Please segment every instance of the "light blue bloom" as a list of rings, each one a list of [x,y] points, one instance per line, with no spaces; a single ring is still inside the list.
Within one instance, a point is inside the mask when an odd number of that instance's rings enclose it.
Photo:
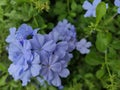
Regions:
[[[22,24],[18,29],[16,33],[16,38],[21,41],[25,39],[27,39],[27,38],[29,35],[32,36],[36,34],[38,33],[36,32],[40,29],[37,29],[33,30],[32,27],[26,24]]]
[[[33,39],[30,39],[31,44],[32,46],[32,50],[40,55],[41,60],[44,60],[44,57],[50,56],[48,55],[50,54],[54,51],[56,47],[56,43],[52,40],[46,40],[46,37],[44,35],[38,34],[34,36],[33,35]]]
[[[86,42],[88,41],[84,38],[82,39],[78,42],[76,44],[76,49],[82,54],[87,54],[91,51],[89,49],[91,46],[91,42]]]
[[[119,7],[118,8],[117,12],[120,14],[120,0],[115,0],[114,2],[115,6]]]
[[[88,1],[87,0],[85,1],[84,2],[82,6],[84,10],[87,10],[85,14],[84,13],[84,17],[92,17],[90,16],[95,17],[96,17],[96,9],[97,5],[102,1],[100,0],[94,0],[92,4]],[[108,8],[108,4],[106,4],[106,8]]]
[[[8,71],[10,74],[11,75],[12,75],[15,80],[20,80],[18,79],[22,80],[22,85],[25,86],[26,86],[29,81],[30,83],[30,78],[33,77],[37,76],[38,75],[39,75],[41,67],[40,63],[40,59],[38,54],[34,53],[33,56],[32,62],[31,60],[26,62],[28,63],[26,64],[22,63],[22,64],[17,63],[17,64],[12,63],[9,68]]]
[[[17,40],[21,42],[24,40],[25,40],[29,39],[26,37],[31,36],[31,37],[37,34],[37,31],[40,29],[34,29],[33,31],[32,27],[31,27],[26,24],[22,24],[18,29],[18,30],[14,27],[9,29],[10,35],[6,38],[6,42],[9,43],[13,43]]]
[[[41,72],[41,77],[42,75],[44,79],[51,85],[51,84],[58,87],[61,86],[61,81],[60,77],[64,77],[64,78],[68,76],[70,74],[68,69],[65,67],[67,66],[64,60],[60,59],[59,58],[57,55],[51,55],[48,59],[46,56],[46,60],[45,58],[44,62],[42,62],[42,66],[41,70],[40,74]]]
[[[69,23],[68,22],[65,18],[63,21],[58,22],[58,23],[49,34],[48,37],[49,38],[55,41],[55,42],[63,40],[61,41],[67,41],[67,42],[69,46],[68,47],[68,51],[70,51],[70,52],[74,49],[75,49],[76,35],[75,27],[71,24]]]
[[[9,58],[13,63],[17,63],[22,64],[20,63],[24,62],[24,58],[27,62],[27,60],[32,60],[33,56],[32,58],[31,48],[32,49],[30,42],[28,40],[24,40],[22,45],[19,41],[15,40],[17,41],[14,41],[14,43],[10,43],[8,47],[8,50]]]
[[[87,10],[87,11],[84,16],[85,17],[92,17],[90,16],[96,17],[96,9],[97,5],[102,1],[100,0],[94,0],[92,5],[89,1],[86,1],[84,2],[82,8],[83,6],[83,9]]]

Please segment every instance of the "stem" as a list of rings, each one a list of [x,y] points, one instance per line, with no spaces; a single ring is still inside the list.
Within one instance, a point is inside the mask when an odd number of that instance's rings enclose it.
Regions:
[[[38,23],[35,17],[33,17],[36,25],[38,28]]]
[[[67,0],[67,4],[68,14],[70,12],[69,5],[69,0]]]
[[[111,18],[106,21],[105,25],[109,24],[118,14],[119,13],[115,13]]]
[[[110,69],[108,65],[108,60],[107,53],[107,49],[105,52],[105,64],[110,78],[111,86],[111,90],[113,90],[112,86],[113,88],[113,80],[112,75],[110,71]]]

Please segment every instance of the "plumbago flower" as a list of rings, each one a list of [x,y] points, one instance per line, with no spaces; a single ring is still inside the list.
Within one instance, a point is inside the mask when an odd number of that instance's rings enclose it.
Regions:
[[[115,6],[119,7],[118,8],[117,12],[120,14],[120,0],[115,0],[114,2]]]
[[[92,4],[88,1],[87,0],[83,3],[82,7],[84,7],[82,8],[88,11],[84,14],[84,17],[92,17],[90,16],[95,17],[96,17],[96,9],[97,5],[102,1],[100,0],[94,0]],[[108,8],[108,4],[106,4],[106,8]]]
[[[91,46],[92,45],[91,42],[86,42],[88,41],[84,38],[82,39],[78,42],[76,44],[76,49],[82,54],[87,54],[91,51],[89,49]]]
[[[46,85],[45,81],[47,81],[48,84],[51,85],[55,86],[59,88],[63,88],[60,77],[61,78],[66,78],[70,73],[68,69],[67,68],[69,62],[73,56],[71,52],[76,48],[80,53],[85,54],[89,53],[90,50],[88,49],[91,45],[91,43],[86,41],[86,39],[80,40],[82,41],[77,42],[76,38],[76,34],[75,27],[71,24],[65,19],[62,21],[58,22],[58,23],[53,29],[50,33],[42,35],[37,33],[38,29],[34,29],[33,31],[32,27],[26,24],[22,24],[17,30],[15,27],[9,29],[10,32],[10,35],[6,38],[6,42],[9,43],[8,48],[7,46],[8,54],[10,56],[8,56],[12,63],[9,68],[8,71],[12,77],[16,80],[22,80],[22,85],[25,87],[32,77],[36,78],[40,83],[40,84],[44,86]],[[30,35],[30,39],[29,37]]]
[[[49,34],[49,37],[47,38],[52,38],[53,40],[57,42],[58,41],[63,40],[61,41],[66,41],[68,44],[69,42],[68,47],[68,51],[70,51],[70,52],[74,50],[75,49],[76,35],[76,31],[74,26],[69,23],[68,22],[65,18],[63,21],[58,22],[58,23]]]

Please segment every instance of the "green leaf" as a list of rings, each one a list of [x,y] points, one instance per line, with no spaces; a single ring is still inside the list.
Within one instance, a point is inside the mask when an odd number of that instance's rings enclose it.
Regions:
[[[0,86],[2,86],[6,84],[6,80],[8,75],[7,74],[3,76],[0,78]]]
[[[0,70],[2,71],[6,71],[6,66],[2,63],[0,63]]]
[[[92,51],[86,56],[85,61],[86,63],[90,65],[98,65],[103,63],[104,62],[102,58],[101,56],[100,58],[100,55],[94,51]]]
[[[115,49],[111,47],[109,48],[108,57],[112,59],[113,59],[117,58],[117,53]]]
[[[77,8],[77,3],[73,0],[73,1],[71,5],[71,8],[74,12]]]
[[[112,43],[111,47],[113,47],[115,49],[120,49],[120,40],[114,40]]]
[[[103,69],[101,69],[96,72],[96,76],[98,79],[102,78],[105,73],[105,70]]]
[[[3,13],[4,15],[3,10],[0,6],[0,21],[3,21]]]
[[[117,74],[120,70],[120,60],[112,60],[108,62],[108,63],[111,68],[113,72],[117,72]]]
[[[7,0],[0,0],[0,6],[3,6],[7,4]]]
[[[98,4],[96,10],[96,24],[98,24],[102,18],[106,13],[106,4],[103,2],[102,2]]]
[[[111,41],[112,37],[111,33],[107,32],[108,33],[100,32],[97,34],[96,47],[100,52],[104,52],[107,48],[109,45]]]

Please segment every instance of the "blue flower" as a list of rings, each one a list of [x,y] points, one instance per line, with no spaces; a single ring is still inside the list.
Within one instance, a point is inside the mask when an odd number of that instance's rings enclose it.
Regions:
[[[90,16],[96,17],[96,9],[97,5],[102,1],[100,0],[94,0],[92,4],[88,1],[85,1],[82,6],[83,8],[83,9],[87,10],[87,11],[84,16],[85,17],[92,17]]]
[[[114,2],[115,6],[119,7],[118,8],[117,12],[120,14],[120,0],[115,0]]]
[[[37,31],[40,29],[37,29],[33,30],[32,27],[31,27],[26,24],[22,24],[18,29],[17,31],[15,27],[9,29],[10,35],[6,38],[6,42],[9,43],[13,43],[17,40],[21,42],[24,40],[25,40],[29,39],[26,37],[31,36],[31,37],[37,34]]]
[[[82,54],[88,54],[90,52],[89,47],[91,47],[91,42],[87,42],[85,38],[82,39],[78,42],[76,44],[76,49]]]
[[[63,21],[57,22],[59,23],[55,26],[57,27],[54,27],[52,31],[49,33],[48,38],[49,38],[55,41],[55,42],[63,40],[61,41],[67,41],[67,42],[69,46],[68,47],[68,51],[70,51],[70,52],[74,49],[75,49],[76,35],[75,27],[69,23],[68,22],[65,18]]]
[[[42,63],[41,73],[40,71],[41,75],[41,77],[42,75],[44,79],[51,85],[51,84],[58,87],[61,86],[61,81],[60,77],[64,77],[64,78],[68,76],[69,74],[69,70],[66,68],[67,66],[64,60],[60,59],[57,55],[51,55],[48,59],[46,56],[46,60],[45,58],[43,62]]]
[[[10,43],[8,47],[8,50],[9,58],[13,63],[17,63],[22,64],[20,63],[24,62],[24,58],[26,60],[31,60],[33,58],[32,55],[31,50],[32,48],[30,42],[28,40],[24,40],[22,45],[19,41],[15,40],[17,41],[14,41],[14,43]]]
[[[20,64],[21,63],[14,64],[16,63],[12,63],[9,68],[8,71],[10,74],[11,75],[12,75],[15,80],[20,80],[18,79],[22,80],[22,85],[25,86],[26,86],[29,81],[30,83],[30,78],[33,77],[37,76],[38,75],[39,75],[41,67],[40,63],[40,59],[38,54],[34,53],[33,56],[32,62],[31,60],[26,62],[28,63],[26,64],[24,64],[24,62]]]
[[[33,39],[30,39],[31,44],[32,46],[32,50],[40,55],[41,60],[44,60],[44,57],[50,56],[48,55],[50,54],[54,51],[56,47],[56,43],[52,40],[46,40],[46,37],[44,35],[38,34],[34,36],[33,35]]]
[[[38,33],[36,32],[40,29],[37,29],[33,30],[32,27],[26,24],[22,24],[18,29],[16,33],[16,37],[17,39],[23,41],[21,40],[28,39],[26,38],[30,35],[33,36],[34,35]]]
[[[18,80],[19,79],[23,81],[23,86],[27,84],[27,82],[29,82],[31,77],[37,76],[39,73],[41,66],[39,65],[40,61],[39,55],[36,55],[38,54],[32,52],[31,50],[32,48],[29,40],[24,40],[23,42],[23,46],[19,41],[13,42],[15,43],[10,43],[9,47],[8,45],[8,50],[9,58],[12,62],[12,63],[9,68],[8,70],[11,75],[12,75],[15,80]]]

